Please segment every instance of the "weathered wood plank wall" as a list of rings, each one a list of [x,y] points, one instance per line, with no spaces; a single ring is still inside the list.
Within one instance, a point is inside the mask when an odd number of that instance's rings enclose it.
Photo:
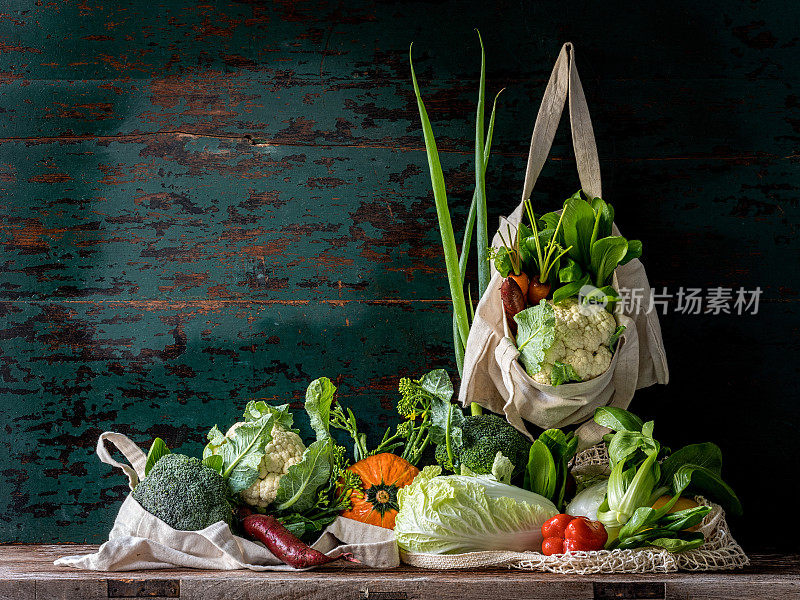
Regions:
[[[794,2],[464,2],[88,2],[6,3],[0,11],[0,236],[4,247],[0,267],[0,409],[5,436],[0,443],[0,541],[102,541],[125,492],[122,477],[99,464],[92,452],[99,431],[116,428],[145,445],[157,434],[185,452],[198,449],[210,424],[231,422],[247,398],[300,402],[307,381],[324,374],[338,379],[344,400],[358,407],[363,427],[374,436],[389,422],[397,377],[453,365],[446,282],[418,120],[406,69],[408,44],[415,40],[416,64],[443,155],[457,226],[461,227],[471,187],[471,142],[478,55],[473,27],[481,27],[487,49],[489,93],[507,87],[500,105],[489,183],[491,216],[507,213],[518,199],[528,139],[541,93],[561,42],[574,41],[601,153],[606,199],[616,204],[621,230],[645,242],[645,262],[654,286],[764,289],[757,316],[667,315],[661,319],[673,374],[669,387],[642,391],[634,407],[655,420],[665,442],[719,441],[749,517],[735,523],[737,535],[750,547],[790,549],[796,524],[777,537],[756,518],[769,498],[793,498],[800,490],[790,467],[798,432],[798,263],[800,102],[798,98],[800,9]],[[578,187],[566,132],[561,132],[534,199],[549,210]]]

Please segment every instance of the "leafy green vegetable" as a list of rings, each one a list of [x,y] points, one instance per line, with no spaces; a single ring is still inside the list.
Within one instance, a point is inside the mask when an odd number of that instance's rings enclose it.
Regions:
[[[565,434],[561,429],[548,429],[543,432],[531,447],[524,479],[523,488],[541,494],[550,500],[560,509],[564,508],[567,482],[569,475],[568,464],[576,453],[579,440],[572,432]]]
[[[306,390],[305,401],[305,409],[309,417],[311,427],[315,430],[317,440],[322,440],[330,437],[330,413],[336,388],[331,381],[326,377],[313,380]]]
[[[557,513],[556,507],[548,500],[534,493],[502,483],[492,477],[440,476],[441,468],[428,466],[407,486],[400,489],[398,495],[400,509],[395,520],[395,535],[399,547],[407,551],[434,554],[449,554],[487,550],[528,550],[541,547],[541,525]]]
[[[476,231],[477,235],[478,281],[479,296],[483,296],[490,279],[490,273],[488,261],[488,252],[489,242],[487,226],[488,219],[485,184],[484,149],[484,114],[485,92],[485,52],[480,32],[476,29],[481,49],[481,64],[475,125],[475,146],[474,150],[475,162],[475,194],[477,210],[477,218]]]
[[[626,254],[620,262],[619,264],[622,265],[626,264],[632,260],[636,258],[640,258],[642,254],[642,242],[639,240],[628,240],[628,248]]]
[[[634,414],[626,410],[614,407],[601,407],[595,410],[594,420],[597,424],[606,427],[615,431],[632,431],[641,432],[644,424],[642,420]]]
[[[717,446],[710,443],[689,445],[675,452],[659,463],[657,458],[663,453],[667,453],[653,437],[654,421],[644,422],[634,414],[618,408],[604,407],[595,411],[595,422],[616,431],[608,441],[608,451],[612,467],[606,495],[598,510],[598,519],[610,528],[619,528],[617,538],[608,544],[607,548],[633,548],[651,545],[662,547],[674,553],[698,547],[703,543],[703,535],[683,530],[699,523],[709,511],[711,507],[697,507],[673,513],[669,512],[684,492],[690,488],[719,502],[734,514],[741,513],[741,504],[733,491],[721,478],[721,452]],[[658,509],[651,508],[652,501],[667,492],[673,494],[672,498]]]
[[[491,474],[500,482],[506,484],[510,484],[515,467],[511,460],[502,453],[502,451],[498,451],[494,459],[491,470]]]
[[[565,258],[565,263],[559,270],[559,283],[568,283],[578,281],[583,278],[584,275],[583,270],[578,263],[571,258]]]
[[[459,339],[455,347],[464,349],[469,332],[469,324],[458,256],[448,204],[446,189],[437,147],[432,128],[420,92],[409,47],[409,60],[413,85],[421,120],[437,214],[449,284]],[[478,223],[478,240],[484,235],[481,230],[481,226],[485,227],[485,223]],[[458,365],[463,365],[463,349],[461,355],[457,354]],[[481,212],[481,200],[479,196],[476,200],[477,210]]]
[[[463,443],[462,438],[462,428],[465,422],[465,418],[460,408],[452,404],[449,400],[445,401],[442,397],[435,396],[431,406],[431,416],[430,437],[432,442],[443,448],[447,459],[445,467],[454,472],[460,465],[457,459]]]
[[[556,289],[553,293],[553,303],[557,303],[568,298],[578,295],[582,288],[590,283],[590,274],[584,274],[581,278],[566,284]]]
[[[742,506],[737,496],[731,487],[723,481],[720,475],[707,467],[694,464],[683,464],[674,475],[671,489],[672,493],[679,495],[689,488],[719,503],[730,513],[737,516],[742,514]]]
[[[531,446],[527,468],[523,487],[548,499],[552,498],[555,493],[557,482],[557,475],[556,466],[552,455],[548,448],[542,441],[537,439]]]
[[[301,513],[312,508],[316,503],[319,489],[328,482],[331,474],[331,457],[334,443],[330,438],[316,441],[306,448],[301,462],[289,467],[287,473],[281,477],[277,493],[275,508],[280,511],[290,509],[294,512]]]
[[[594,282],[598,288],[602,287],[610,283],[612,273],[627,253],[628,243],[626,239],[620,236],[610,236],[599,239],[591,245],[590,254],[590,268],[595,277]]]
[[[216,455],[209,455],[202,459],[202,464],[216,471],[221,475],[223,471],[224,465],[224,460],[222,456]]]
[[[624,333],[626,326],[622,325],[618,325],[618,326],[610,338],[608,344],[610,351],[613,353],[616,349],[617,344],[619,340]]]
[[[221,475],[227,482],[231,493],[236,494],[249,487],[258,477],[260,464],[265,454],[265,447],[272,439],[272,428],[277,422],[286,428],[291,428],[292,418],[287,405],[272,407],[263,402],[248,402],[244,415],[244,421],[226,436],[215,425],[208,434],[208,442],[203,452],[203,460],[214,454],[222,457]]]
[[[580,191],[565,201],[562,213],[563,217],[564,243],[570,247],[569,256],[579,264],[585,266],[590,265],[590,246],[595,220],[595,214],[590,204],[582,198]]]
[[[518,313],[514,318],[518,326],[516,338],[517,348],[520,353],[520,360],[529,374],[538,373],[545,356],[545,352],[553,345],[555,338],[555,313],[552,305],[543,299],[537,306],[528,308]]]
[[[582,381],[574,369],[570,364],[557,361],[554,362],[551,374],[551,385],[556,386],[566,383]]]
[[[149,473],[158,460],[164,456],[170,453],[170,452],[164,441],[160,437],[154,438],[154,440],[147,454],[145,468],[145,478]]]

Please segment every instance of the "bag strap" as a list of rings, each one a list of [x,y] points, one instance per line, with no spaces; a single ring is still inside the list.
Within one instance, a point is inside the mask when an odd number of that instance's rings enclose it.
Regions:
[[[105,432],[100,435],[97,444],[96,452],[99,458],[103,463],[122,469],[129,479],[129,486],[131,490],[138,484],[139,480],[145,478],[146,455],[139,447],[126,436],[122,434],[114,432]],[[110,442],[116,449],[120,451],[130,464],[121,463],[113,459],[105,445],[106,440]]]
[[[567,97],[569,97],[569,110],[573,144],[580,181],[583,189],[591,197],[601,197],[601,180],[597,148],[585,96],[575,64],[573,43],[568,42],[563,45],[545,90],[532,135],[522,197],[522,203],[530,198],[532,191],[550,152]]]

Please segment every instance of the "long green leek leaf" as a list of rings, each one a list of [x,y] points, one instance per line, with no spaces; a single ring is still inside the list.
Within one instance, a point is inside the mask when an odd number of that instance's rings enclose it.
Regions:
[[[472,241],[472,236],[475,225],[477,206],[477,193],[474,193],[471,202],[464,234],[459,262],[459,267],[462,287],[465,281],[467,265]],[[488,162],[491,151],[497,104],[497,100],[504,89],[501,89],[494,99],[484,150],[484,174],[488,167]],[[462,373],[464,353],[466,344],[466,340],[457,340],[461,342],[456,344],[456,357],[460,374]],[[457,333],[458,329],[454,313],[453,319],[454,337]]]
[[[458,260],[458,256],[447,199],[446,190],[443,173],[433,132],[420,92],[411,57],[412,44],[409,49],[409,56],[413,85],[421,120],[439,225],[442,240],[444,255],[454,312],[459,335],[464,340],[468,339],[469,325]],[[458,342],[454,338],[454,347],[458,349]]]
[[[467,264],[472,240],[472,235],[476,220],[477,202],[477,191],[473,193],[464,234],[459,264],[461,273],[462,283],[465,281]],[[484,176],[488,167],[488,163],[491,151],[497,103],[498,98],[505,88],[502,88],[494,98],[484,150]]]
[[[480,33],[476,29],[481,47],[481,66],[478,101],[475,129],[475,162],[477,218],[477,246],[478,268],[478,285],[479,297],[482,297],[488,286],[490,270],[488,262],[488,249],[489,245],[487,225],[488,220],[485,185],[484,150],[484,115],[485,93],[485,51]]]

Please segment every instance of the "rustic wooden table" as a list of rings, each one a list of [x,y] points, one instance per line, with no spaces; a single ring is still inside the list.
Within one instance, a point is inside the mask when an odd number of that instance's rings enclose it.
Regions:
[[[312,598],[406,600],[422,598],[467,600],[480,598],[571,599],[749,599],[800,598],[800,555],[754,555],[750,567],[734,572],[712,573],[681,573],[650,575],[612,575],[570,576],[499,569],[475,571],[428,571],[406,567],[387,571],[341,566],[300,573],[255,573],[247,571],[205,571],[181,569],[115,573],[84,572],[52,565],[53,560],[60,556],[94,551],[97,546],[22,545],[0,547],[0,600],[35,600],[54,599],[91,600],[111,598],[175,598],[199,600],[282,598]]]

